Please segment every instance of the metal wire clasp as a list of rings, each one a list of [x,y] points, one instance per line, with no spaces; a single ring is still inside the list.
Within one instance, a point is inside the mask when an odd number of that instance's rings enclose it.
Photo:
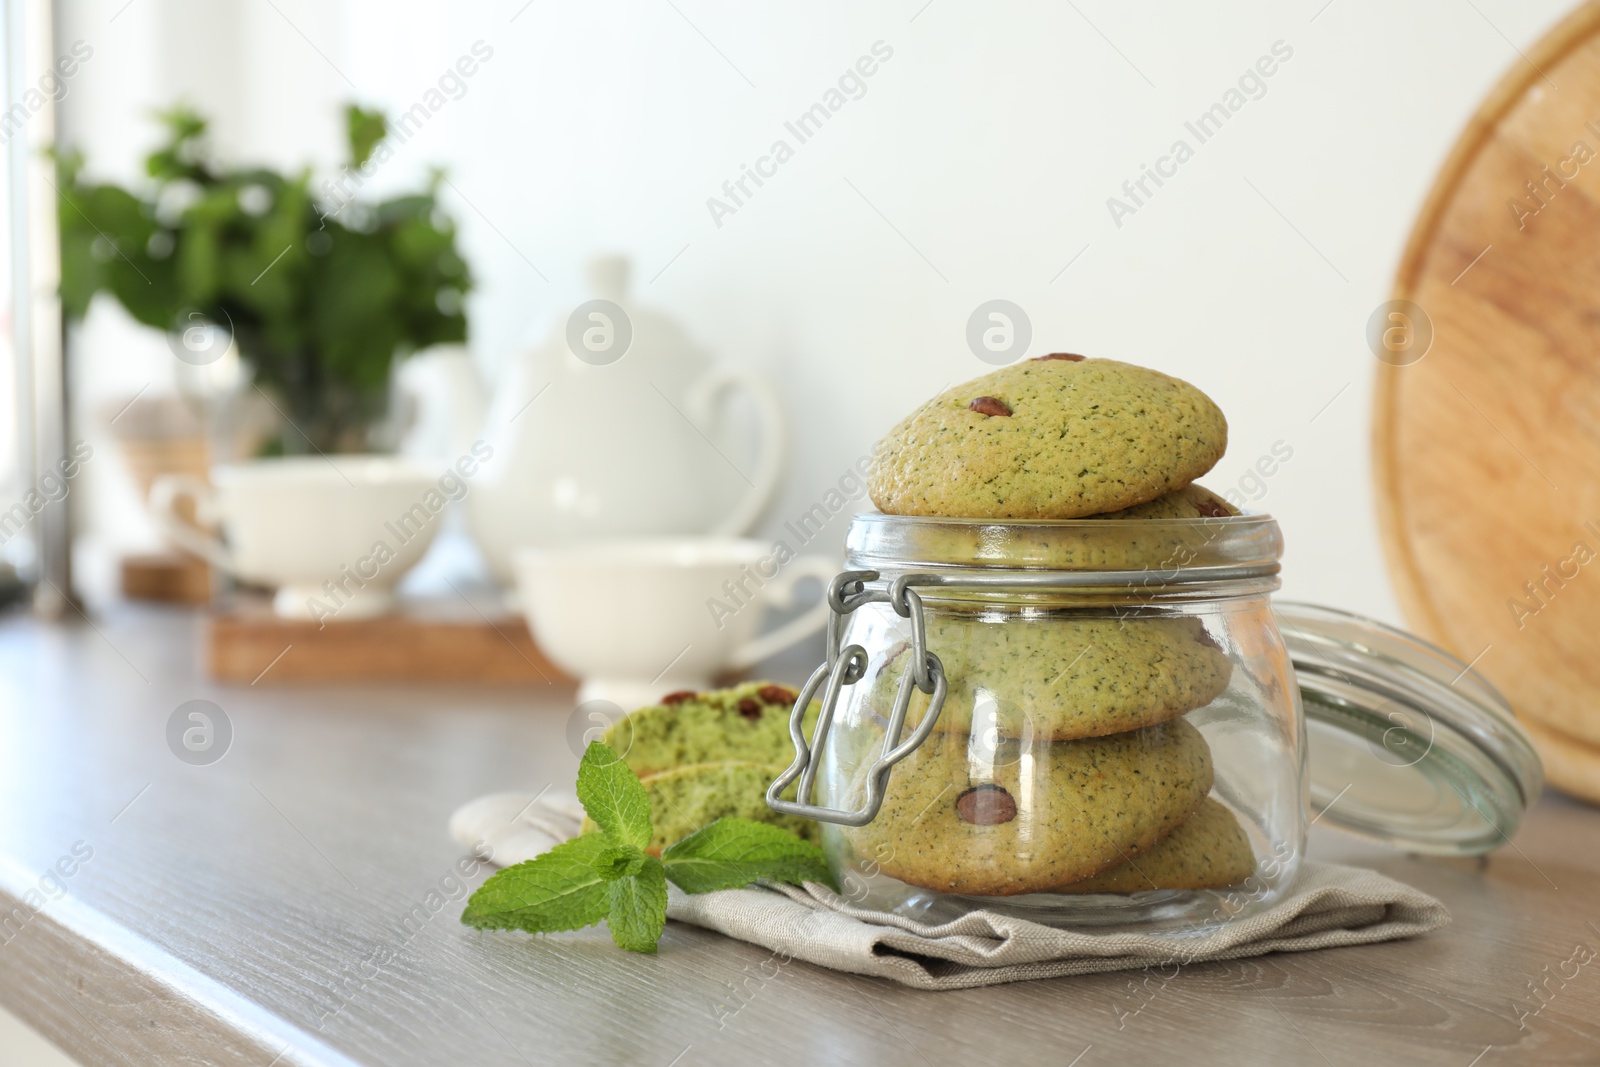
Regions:
[[[800,693],[791,714],[790,731],[796,752],[795,761],[770,786],[765,799],[774,811],[850,826],[862,826],[875,818],[881,806],[891,768],[917,748],[932,731],[948,691],[941,660],[926,648],[926,631],[921,599],[911,585],[920,576],[904,575],[894,581],[888,590],[867,590],[866,583],[877,580],[878,571],[843,571],[829,584],[828,597],[832,611],[827,624],[827,660],[814,671]],[[842,689],[863,679],[870,659],[861,644],[842,647],[844,621],[851,612],[868,603],[887,603],[911,624],[911,667],[900,680],[879,758],[869,768],[865,777],[866,795],[863,807],[854,811],[812,804],[815,779]],[[929,707],[912,735],[902,742],[900,737],[908,711],[913,686],[930,696]],[[822,690],[821,708],[809,746],[804,735],[804,715],[820,686]],[[780,794],[798,779],[799,785],[795,801],[782,799]]]

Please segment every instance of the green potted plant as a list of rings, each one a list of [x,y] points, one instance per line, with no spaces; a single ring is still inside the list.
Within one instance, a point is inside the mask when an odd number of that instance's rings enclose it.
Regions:
[[[372,447],[371,432],[386,412],[391,365],[397,357],[435,344],[465,341],[467,328],[462,302],[472,280],[457,246],[455,225],[437,202],[438,172],[421,192],[368,202],[339,196],[351,181],[359,187],[388,128],[383,114],[352,105],[345,109],[350,162],[339,183],[323,182],[324,198],[313,194],[309,169],[290,175],[263,168],[228,168],[215,163],[205,145],[206,120],[185,106],[161,114],[169,136],[145,161],[151,183],[140,191],[83,180],[81,153],[58,153],[62,302],[68,320],[82,319],[95,293],[108,292],[139,322],[170,332],[176,350],[200,325],[208,336],[229,337],[288,422],[267,445],[267,454],[362,451]]]

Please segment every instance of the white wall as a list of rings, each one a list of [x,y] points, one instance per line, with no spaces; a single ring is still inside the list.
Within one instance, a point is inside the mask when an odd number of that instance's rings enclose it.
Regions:
[[[182,88],[219,116],[224,143],[257,158],[332,163],[339,147],[334,105],[348,96],[404,109],[479,39],[495,54],[379,175],[378,186],[414,182],[429,163],[444,163],[470,206],[448,193],[481,285],[472,300],[475,354],[492,367],[582,300],[581,263],[593,252],[618,249],[633,255],[644,288],[723,359],[763,370],[781,385],[797,425],[794,472],[767,525],[798,515],[897,417],[943,385],[988,370],[965,347],[965,322],[977,303],[1000,296],[1022,305],[1034,323],[1034,353],[1066,349],[1146,363],[1198,383],[1230,413],[1233,446],[1207,484],[1228,489],[1279,439],[1295,450],[1258,505],[1281,518],[1289,542],[1287,593],[1394,618],[1377,542],[1367,467],[1371,357],[1362,338],[1367,316],[1384,296],[1413,217],[1457,131],[1489,87],[1565,10],[1553,0],[1237,1],[1226,5],[970,2],[749,4],[688,0],[571,4],[517,0],[450,6],[407,0],[276,1],[138,0],[110,23],[122,0],[72,6],[66,33],[91,38],[98,50],[69,103],[69,121],[104,170],[128,172],[151,135],[139,112]],[[880,39],[894,54],[826,127],[719,229],[704,203]],[[1253,99],[1203,146],[1183,130],[1279,40],[1294,51]],[[1136,214],[1114,225],[1105,201],[1182,136],[1197,152]],[[149,377],[103,340],[93,358],[119,363],[106,379]],[[728,475],[710,455],[707,477]]]

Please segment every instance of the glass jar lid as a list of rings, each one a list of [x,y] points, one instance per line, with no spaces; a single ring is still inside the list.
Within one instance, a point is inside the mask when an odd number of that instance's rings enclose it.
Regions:
[[[1507,843],[1543,786],[1542,764],[1504,697],[1469,665],[1419,638],[1360,616],[1314,605],[1282,601],[1274,606],[1300,689],[1306,720],[1310,801],[1321,822],[1410,851],[1435,854],[1480,854]]]

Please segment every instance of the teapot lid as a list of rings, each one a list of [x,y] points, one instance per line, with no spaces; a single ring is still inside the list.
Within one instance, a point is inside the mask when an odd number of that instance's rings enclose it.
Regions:
[[[1310,800],[1318,821],[1414,852],[1437,854],[1482,854],[1509,842],[1526,810],[1539,796],[1544,778],[1540,759],[1504,697],[1468,664],[1417,637],[1364,617],[1315,605],[1281,601],[1274,606],[1300,690],[1306,721]]]

